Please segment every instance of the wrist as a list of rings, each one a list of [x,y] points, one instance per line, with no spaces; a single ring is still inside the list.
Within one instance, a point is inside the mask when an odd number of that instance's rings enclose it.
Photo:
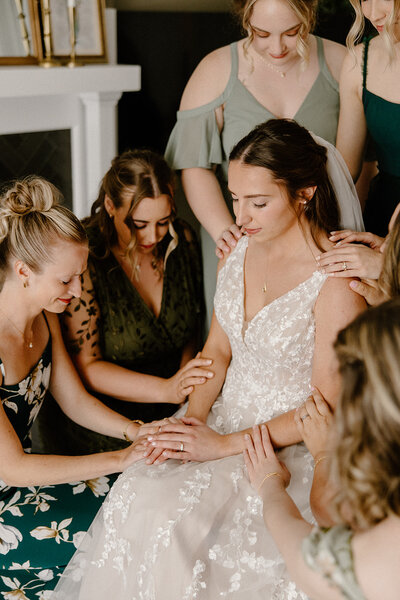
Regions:
[[[235,455],[240,454],[244,451],[245,447],[243,432],[235,432],[222,436],[224,439],[224,444],[225,456],[231,456]]]
[[[144,424],[142,420],[134,420],[128,421],[124,428],[123,433],[123,438],[124,440],[130,443],[134,442],[139,432],[141,426]]]

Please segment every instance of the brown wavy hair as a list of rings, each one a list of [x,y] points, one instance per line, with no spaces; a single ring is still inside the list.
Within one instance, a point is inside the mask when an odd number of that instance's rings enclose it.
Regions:
[[[384,256],[382,270],[378,280],[379,287],[387,299],[388,298],[393,298],[400,295],[400,212],[396,218],[387,239],[384,251]]]
[[[333,473],[339,484],[340,490],[334,502],[343,520],[353,527],[364,529],[378,523],[390,515],[400,516],[400,367],[400,299],[396,298],[366,311],[338,334],[335,347],[342,379],[342,395],[336,411],[337,445],[332,462]]]
[[[283,184],[286,189],[292,207],[299,198],[299,191],[306,188],[316,186],[316,191],[312,199],[307,202],[304,209],[304,214],[309,224],[312,237],[318,248],[323,251],[319,239],[321,231],[328,233],[335,230],[339,225],[339,209],[335,193],[331,185],[327,170],[327,153],[326,148],[318,144],[306,129],[293,120],[287,119],[272,119],[255,127],[250,133],[237,143],[230,153],[229,161],[237,160],[245,164],[264,168],[270,171],[276,181]]]
[[[304,64],[308,63],[309,57],[309,50],[308,37],[315,27],[317,10],[318,0],[285,0],[296,15],[300,23],[299,35],[297,39],[297,51]],[[244,48],[246,52],[254,38],[254,35],[250,24],[250,20],[253,13],[253,8],[257,0],[233,0],[233,12],[238,18],[244,32],[248,36]]]
[[[116,208],[120,208],[126,200],[127,193],[131,195],[130,204],[125,221],[131,232],[131,240],[126,250],[126,256],[131,261],[133,272],[136,266],[134,254],[137,245],[136,232],[132,219],[132,214],[143,198],[156,198],[161,195],[166,195],[170,197],[171,213],[169,231],[172,240],[165,252],[164,245],[157,244],[154,254],[154,268],[160,269],[160,259],[166,260],[169,254],[177,246],[177,236],[172,224],[176,214],[176,209],[173,197],[174,179],[174,174],[162,156],[150,150],[144,149],[126,151],[113,159],[110,169],[104,176],[101,183],[98,197],[92,206],[90,216],[83,221],[85,227],[98,227],[103,237],[106,249],[103,258],[109,255],[112,247],[117,244],[117,235],[114,225],[113,220],[106,211],[104,203],[106,196],[110,198]]]

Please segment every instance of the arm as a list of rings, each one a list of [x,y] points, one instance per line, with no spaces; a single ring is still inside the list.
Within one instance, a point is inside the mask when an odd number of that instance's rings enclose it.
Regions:
[[[216,242],[221,233],[233,223],[232,217],[227,207],[218,181],[213,170],[199,167],[195,167],[182,170],[182,185],[188,202],[197,218]],[[230,49],[228,46],[219,49],[206,56],[200,63],[189,80],[183,94],[179,110],[191,110],[205,105],[213,101],[223,93],[229,78],[230,68]],[[220,132],[223,126],[223,106],[216,108],[215,117]]]
[[[284,488],[289,484],[290,477],[286,468],[278,461],[270,441],[267,428],[263,426],[260,430],[257,426],[253,430],[253,439],[247,435],[244,457],[251,484],[260,495],[263,501],[263,514],[265,523],[284,559],[291,577],[302,590],[311,598],[315,600],[341,600],[343,597],[339,590],[332,587],[320,574],[315,572],[305,563],[302,553],[302,545],[304,538],[312,532],[312,526],[303,519],[297,507]],[[271,473],[275,475],[265,478],[265,475]]]
[[[0,406],[0,477],[10,486],[20,486],[56,484],[97,477],[120,471],[143,457],[144,448],[141,440],[122,450],[105,453],[74,457],[50,455],[34,455],[25,453],[17,436],[1,405]],[[139,427],[121,415],[109,409],[86,392],[70,360],[63,343],[57,316],[49,313],[47,317],[52,337],[52,371],[49,389],[66,414],[81,425],[104,434],[123,439],[123,431],[129,432],[131,437],[137,434]]]
[[[362,99],[362,47],[361,45],[356,48],[356,61],[352,54],[348,53],[344,61],[340,79],[340,112],[336,145],[343,157],[355,182],[360,174],[363,160],[364,150],[367,134],[367,128]]]
[[[197,358],[190,361],[172,377],[167,379],[135,372],[102,359],[99,339],[100,309],[96,301],[94,289],[88,269],[83,276],[81,297],[72,301],[70,306],[63,316],[64,337],[72,355],[75,365],[85,384],[89,389],[112,396],[124,401],[141,402],[168,402],[179,403],[183,401],[193,388],[193,383],[201,383],[205,378],[210,377],[208,369],[199,367],[208,367],[211,363],[205,359]]]

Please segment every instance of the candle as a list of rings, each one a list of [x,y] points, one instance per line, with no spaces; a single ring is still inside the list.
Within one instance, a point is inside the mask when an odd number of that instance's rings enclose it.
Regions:
[[[75,8],[76,6],[76,0],[68,0],[68,7],[71,8]]]

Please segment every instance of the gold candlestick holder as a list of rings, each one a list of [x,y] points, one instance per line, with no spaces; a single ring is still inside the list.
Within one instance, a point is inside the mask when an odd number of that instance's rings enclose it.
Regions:
[[[42,21],[43,25],[43,32],[44,58],[39,64],[41,67],[48,68],[61,65],[60,61],[53,58],[52,55],[52,44],[51,25],[51,21],[50,17],[51,13],[50,8],[50,0],[41,0]]]
[[[66,65],[70,68],[74,68],[78,66],[83,66],[82,62],[76,60],[76,45],[77,41],[76,36],[76,6],[70,6],[69,4],[68,9],[69,26],[70,38],[70,49],[71,47],[70,55],[70,59]]]
[[[21,37],[26,57],[31,55],[31,51],[29,35],[26,24],[24,11],[23,10],[22,0],[14,0],[16,8],[17,9],[20,28]]]

